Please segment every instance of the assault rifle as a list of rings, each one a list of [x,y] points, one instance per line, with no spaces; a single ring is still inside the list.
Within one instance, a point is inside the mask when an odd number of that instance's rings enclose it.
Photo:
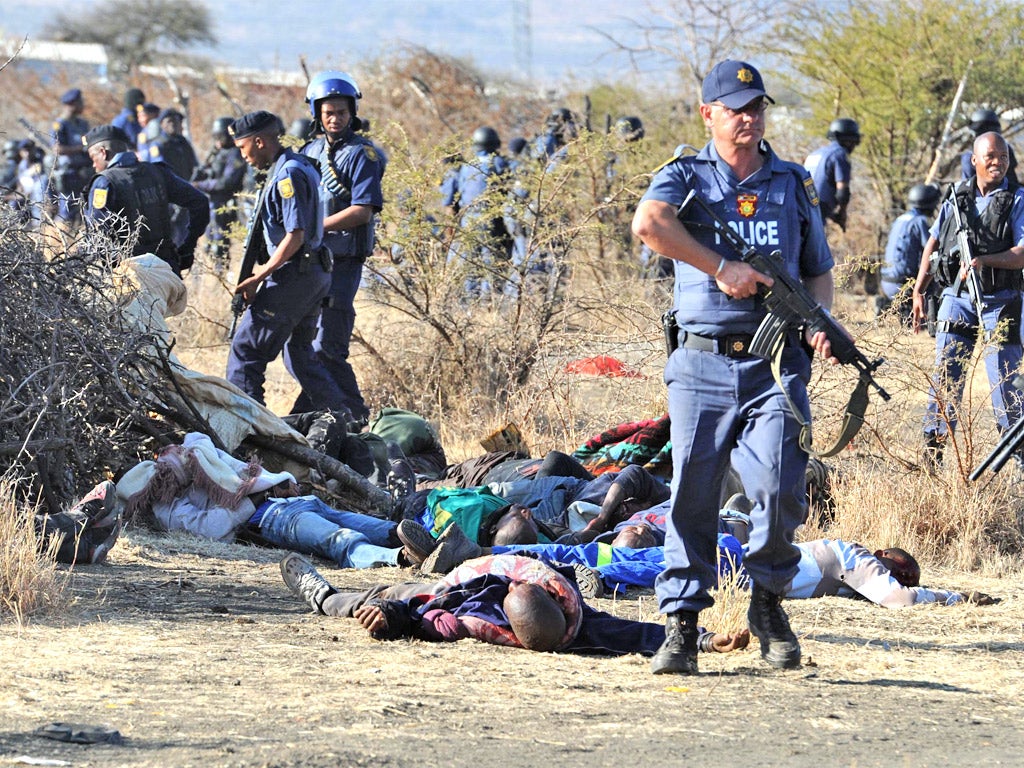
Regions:
[[[830,450],[817,455],[828,456],[836,453],[849,442],[861,425],[867,402],[867,386],[873,387],[885,402],[891,397],[877,382],[871,374],[885,361],[881,358],[871,361],[857,348],[853,341],[803,285],[786,270],[779,251],[762,254],[744,240],[699,197],[691,190],[676,213],[682,222],[687,212],[694,204],[698,205],[711,220],[710,228],[730,246],[752,268],[772,278],[773,286],[758,285],[758,293],[762,297],[767,314],[750,341],[749,353],[774,362],[782,349],[787,331],[806,327],[812,334],[823,331],[831,344],[832,355],[842,364],[854,366],[858,370],[859,382],[848,404],[843,432],[836,444]],[[809,430],[800,442],[810,452]],[[794,415],[804,424],[805,430],[809,427],[794,407]]]
[[[955,192],[955,184],[951,184],[947,197],[951,204],[952,214],[955,227],[955,243],[950,252],[950,256],[959,258],[960,266],[959,272],[953,287],[953,291],[958,294],[962,284],[966,282],[968,293],[975,310],[978,324],[987,338],[988,334],[983,319],[984,307],[982,297],[983,293],[980,279],[977,271],[971,263],[973,256],[967,228]]]
[[[991,467],[993,475],[998,473],[1011,457],[1015,456],[1024,444],[1024,417],[1022,417],[1008,428],[991,452],[969,475],[969,481],[973,482],[978,479],[985,470]],[[1017,375],[1012,382],[1013,386],[1019,390],[1024,389],[1024,375]]]
[[[265,181],[264,186],[257,198],[244,244],[242,261],[236,286],[253,275],[256,263],[265,263],[269,258],[263,231],[264,226],[261,212],[269,182]],[[231,303],[233,318],[228,337],[228,342],[233,339],[239,318],[245,310],[246,303],[242,293],[234,293]]]

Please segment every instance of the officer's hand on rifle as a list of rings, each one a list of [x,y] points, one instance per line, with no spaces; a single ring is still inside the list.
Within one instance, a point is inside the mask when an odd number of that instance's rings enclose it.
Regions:
[[[723,259],[720,263],[720,267],[715,277],[718,288],[729,297],[737,299],[749,298],[757,294],[760,285],[770,288],[773,284],[772,278],[759,272],[743,261]]]
[[[242,281],[235,287],[235,294],[241,294],[246,303],[251,303],[260,285],[266,277],[261,273],[257,273]]]
[[[831,354],[831,343],[824,331],[819,331],[812,334],[808,331],[805,331],[805,338],[809,346],[821,357],[834,365],[841,362]],[[845,334],[846,329],[842,329]]]

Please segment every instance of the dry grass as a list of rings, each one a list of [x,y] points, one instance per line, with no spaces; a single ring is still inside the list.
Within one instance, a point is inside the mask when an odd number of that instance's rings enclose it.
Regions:
[[[0,610],[0,614],[9,614],[20,626],[27,617],[45,610],[61,610],[66,604],[67,573],[58,571],[54,555],[59,542],[54,540],[41,553],[33,523],[35,510],[22,508],[15,501],[15,480],[9,474],[0,477]]]

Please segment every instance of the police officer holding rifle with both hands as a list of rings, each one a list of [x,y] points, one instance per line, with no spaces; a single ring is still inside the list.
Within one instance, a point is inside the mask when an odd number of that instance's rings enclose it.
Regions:
[[[922,459],[931,470],[940,465],[950,429],[955,429],[965,381],[965,367],[980,336],[993,348],[985,356],[993,409],[1000,434],[1022,415],[1022,395],[1009,381],[1018,371],[1022,359],[1021,322],[1024,255],[1024,190],[1008,178],[1009,152],[1004,138],[992,131],[976,138],[973,149],[974,177],[956,185],[941,207],[924,250],[913,294],[913,327],[918,333],[926,317],[925,292],[934,278],[942,289],[936,325],[936,368],[924,422],[925,447]],[[938,412],[940,402],[945,404],[943,413]]]
[[[283,350],[286,369],[314,398],[317,410],[339,409],[342,400],[328,373],[314,356],[312,344],[323,299],[328,294],[331,278],[330,255],[320,247],[323,231],[318,199],[319,176],[316,167],[306,158],[282,146],[280,139],[284,131],[280,118],[269,112],[256,110],[234,121],[229,130],[245,161],[268,174],[249,227],[262,227],[262,238],[250,238],[236,291],[248,306],[239,320],[229,355],[226,378],[262,404],[266,367]]]
[[[718,63],[703,81],[701,113],[712,139],[696,156],[677,156],[657,171],[633,218],[633,231],[653,250],[676,261],[674,303],[678,348],[670,354],[666,367],[673,450],[673,500],[666,541],[666,568],[655,583],[661,612],[667,615],[665,643],[651,661],[653,673],[697,673],[697,613],[714,602],[707,591],[716,584],[717,522],[720,484],[731,463],[737,470],[754,505],[747,568],[754,585],[748,617],[751,632],[760,639],[762,656],[772,667],[789,668],[800,666],[800,646],[779,601],[797,572],[799,552],[792,542],[795,529],[805,518],[804,475],[808,455],[801,446],[801,421],[809,422],[810,349],[833,361],[833,342],[825,330],[802,333],[793,327],[783,333],[778,386],[769,361],[749,353],[752,337],[767,315],[760,294],[773,285],[772,278],[747,264],[717,230],[703,205],[689,205],[681,221],[676,215],[691,190],[752,247],[762,252],[778,250],[786,272],[827,312],[833,299],[832,257],[826,241],[813,183],[802,166],[780,160],[764,140],[765,112],[771,102],[759,72],[747,62],[728,60]],[[833,321],[832,333],[845,334]]]

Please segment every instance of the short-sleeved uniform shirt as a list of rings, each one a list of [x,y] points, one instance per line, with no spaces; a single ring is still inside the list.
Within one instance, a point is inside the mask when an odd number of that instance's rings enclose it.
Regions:
[[[810,177],[801,166],[778,159],[766,142],[762,142],[763,166],[746,179],[740,180],[719,156],[711,141],[696,156],[676,157],[658,171],[642,200],[655,200],[679,207],[692,189],[750,245],[762,252],[780,251],[788,273],[799,280],[829,272],[834,263],[816,206],[817,200]],[[675,268],[674,311],[680,327],[697,334],[712,336],[739,333],[753,334],[766,313],[760,298],[732,299],[719,290],[713,277],[684,262],[676,261]],[[685,214],[684,223],[693,237],[726,259],[735,260],[741,258],[731,246],[716,235],[706,214],[695,205]]]
[[[323,240],[323,221],[320,214],[318,188],[320,180],[315,169],[290,149],[285,149],[276,160],[268,174],[266,198],[259,215],[263,216],[264,234],[268,250],[271,254],[287,233],[300,229],[304,231],[305,241],[311,249],[318,247]]]
[[[821,212],[825,216],[831,216],[837,207],[836,184],[842,182],[849,186],[851,179],[851,165],[848,153],[837,141],[833,142],[811,153],[805,161],[804,166],[811,175],[820,199]]]

